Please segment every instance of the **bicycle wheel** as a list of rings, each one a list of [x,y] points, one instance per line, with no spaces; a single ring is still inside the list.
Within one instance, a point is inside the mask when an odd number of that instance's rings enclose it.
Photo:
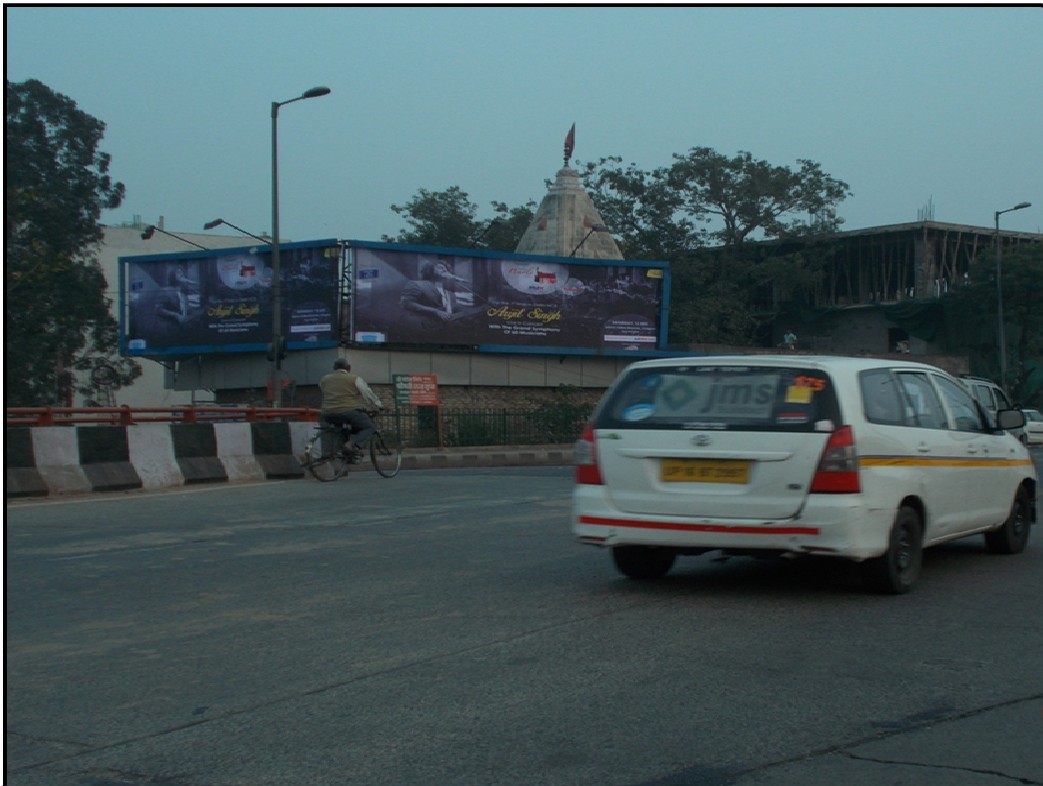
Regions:
[[[316,479],[323,482],[333,481],[348,473],[349,469],[348,464],[340,454],[337,444],[337,435],[326,432],[320,432],[308,442],[306,449],[307,468]]]
[[[393,477],[399,473],[401,466],[401,444],[395,435],[378,431],[370,438],[370,454],[373,466],[380,475],[387,478]]]

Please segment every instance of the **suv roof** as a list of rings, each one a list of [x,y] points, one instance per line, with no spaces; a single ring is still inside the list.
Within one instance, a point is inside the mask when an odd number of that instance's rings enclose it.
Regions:
[[[827,369],[846,369],[854,371],[880,367],[893,368],[915,368],[938,371],[936,366],[914,361],[859,357],[822,355],[766,354],[752,354],[748,355],[712,355],[684,356],[637,361],[630,366],[637,367],[674,366],[688,361],[704,365],[718,363],[726,365],[777,366],[792,366],[796,365]]]

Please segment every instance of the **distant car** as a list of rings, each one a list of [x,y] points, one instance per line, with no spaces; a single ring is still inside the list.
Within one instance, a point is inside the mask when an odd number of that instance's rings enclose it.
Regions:
[[[572,499],[572,532],[580,542],[610,548],[616,568],[631,579],[655,579],[667,574],[678,556],[718,551],[742,555],[825,555],[858,561],[868,587],[887,593],[906,593],[919,576],[923,548],[981,533],[990,551],[1016,554],[1025,548],[1036,514],[1037,474],[1027,449],[1007,431],[1025,425],[1021,410],[999,409],[994,428],[963,385],[938,368],[920,363],[861,358],[774,355],[683,357],[636,362],[627,367],[605,393],[575,449],[575,483]]]
[[[1032,445],[1043,445],[1043,415],[1038,410],[1032,409],[1023,409],[1022,411],[1027,419],[1024,427],[1025,437],[1025,444]]]
[[[985,410],[994,425],[996,414],[1000,409],[1009,409],[1013,407],[1009,397],[1000,385],[986,378],[967,375],[963,375],[959,379],[967,388],[975,399]],[[1012,433],[1024,444],[1027,438],[1023,429],[1013,429]]]

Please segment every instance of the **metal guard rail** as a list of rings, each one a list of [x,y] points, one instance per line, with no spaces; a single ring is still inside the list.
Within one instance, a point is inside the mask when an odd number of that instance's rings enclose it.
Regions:
[[[6,426],[32,426],[97,425],[131,425],[150,422],[191,423],[243,421],[248,422],[298,421],[314,422],[319,420],[320,410],[312,408],[282,408],[247,406],[180,405],[150,408],[123,405],[111,407],[12,407],[6,409]]]

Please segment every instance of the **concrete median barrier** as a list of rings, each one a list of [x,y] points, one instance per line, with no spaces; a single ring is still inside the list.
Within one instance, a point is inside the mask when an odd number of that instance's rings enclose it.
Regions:
[[[129,426],[98,426],[7,427],[6,435],[6,497],[10,498],[170,488],[184,485],[305,478],[302,462],[305,445],[314,432],[314,422],[270,423],[237,422],[209,424],[146,423]],[[473,467],[570,465],[572,445],[404,449],[402,469],[448,469]],[[367,461],[356,470],[371,469]]]

